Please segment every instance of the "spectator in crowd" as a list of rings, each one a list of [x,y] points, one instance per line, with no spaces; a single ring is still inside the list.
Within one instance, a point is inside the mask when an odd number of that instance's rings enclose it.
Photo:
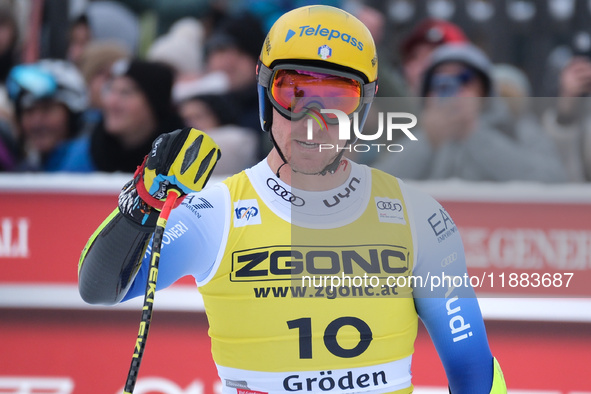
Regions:
[[[521,134],[515,134],[507,123],[511,120],[508,112],[502,101],[496,97],[490,61],[482,51],[470,44],[450,44],[439,47],[432,55],[430,63],[423,75],[420,96],[425,97],[423,110],[420,116],[420,128],[413,131],[418,141],[404,140],[404,151],[396,153],[387,152],[376,161],[376,167],[409,179],[434,179],[459,178],[476,181],[497,181],[526,180],[552,182],[564,181],[565,174],[558,157],[545,150],[526,145],[521,139]],[[543,133],[538,133],[539,138],[544,138]]]
[[[18,153],[18,145],[15,137],[13,128],[11,123],[5,119],[0,118],[0,172],[13,171],[17,165]]]
[[[89,24],[88,18],[84,13],[72,21],[69,32],[69,40],[67,50],[67,59],[77,66],[80,66],[80,59],[85,48],[92,40],[92,33]]]
[[[239,110],[238,119],[238,124],[253,130],[259,135],[260,126],[258,115],[258,102],[255,73],[258,59],[265,36],[258,19],[246,12],[240,16],[228,16],[214,31],[205,43],[206,57],[206,72],[222,71],[228,76],[229,86],[229,93],[235,101]]]
[[[492,75],[497,93],[504,101],[508,107],[512,117],[516,119],[526,116],[533,115],[531,111],[530,99],[532,95],[532,88],[527,76],[523,71],[514,65],[503,63],[493,64]]]
[[[259,54],[265,35],[258,20],[251,15],[245,14],[241,16],[228,16],[212,34],[206,43],[206,66],[209,71],[222,71],[228,74],[232,91],[239,92],[253,85],[256,81],[254,75]]]
[[[102,97],[106,83],[110,77],[110,70],[112,66],[117,60],[130,57],[130,54],[122,46],[114,42],[102,41],[93,41],[84,48],[79,59],[79,68],[85,80],[88,89],[89,105],[84,114],[84,120],[86,127],[90,129],[95,127],[102,120]]]
[[[153,61],[157,61],[165,63],[171,66],[175,72],[175,84],[187,83],[198,79],[203,73],[203,50],[205,30],[201,22],[195,18],[190,17],[186,17],[175,22],[167,33],[157,38],[150,47],[147,53],[147,59]]]
[[[285,13],[296,8],[314,3],[313,1],[307,0],[291,0],[287,1],[267,0],[251,0],[247,1],[233,2],[231,7],[237,7],[236,11],[240,13],[244,12],[248,12],[256,16],[258,19],[262,21],[264,30],[268,31],[279,17]],[[324,0],[320,3],[327,6],[331,6],[339,8],[344,8],[346,2],[342,0]],[[357,4],[361,2],[354,1],[349,3]],[[346,4],[348,6],[351,4]]]
[[[5,5],[0,5],[0,171],[10,171],[16,166],[18,155],[18,147],[14,120],[13,107],[7,93],[5,83],[10,70],[16,65],[19,60],[18,36],[18,28],[16,20],[11,8]]]
[[[81,75],[73,64],[67,61],[51,59],[45,59],[36,63],[16,66],[11,70],[7,80],[7,89],[15,107],[16,120],[19,131],[18,135],[22,157],[17,169],[31,171],[54,171],[60,168],[64,155],[63,143],[75,137],[81,133],[81,116],[87,106],[87,93],[85,84]]]
[[[19,38],[17,22],[10,8],[5,5],[0,5],[0,81],[3,86],[9,73],[9,72],[19,61],[19,55],[20,57],[18,42]]]
[[[559,91],[556,106],[547,109],[543,115],[543,126],[556,145],[561,159],[566,169],[568,180],[574,182],[591,181],[591,116],[589,111],[591,107],[588,97],[591,93],[591,60],[586,57],[575,56],[561,71],[559,81]]]
[[[193,96],[205,94],[226,94],[230,89],[230,75],[225,68],[217,67],[212,71],[206,71],[204,59],[206,27],[202,21],[189,17],[185,17],[174,23],[167,33],[157,38],[148,50],[147,58],[152,61],[158,61],[169,65],[175,72],[175,81],[173,87],[173,101],[178,103]],[[232,87],[236,87],[235,81]]]
[[[216,175],[228,175],[237,173],[257,163],[259,154],[258,138],[252,131],[237,125],[237,114],[231,96],[218,94],[205,94],[191,97],[179,103],[179,113],[183,119],[186,126],[193,127],[209,134],[219,146],[224,155],[218,162],[212,174]]]
[[[426,68],[430,62],[430,56],[436,48],[444,44],[459,43],[467,43],[468,39],[459,26],[444,20],[428,18],[419,23],[402,42],[400,48],[400,53],[402,64],[404,77],[407,84],[408,94],[411,96],[419,96],[422,77]]]
[[[119,2],[107,0],[96,1],[88,2],[82,13],[75,16],[70,23],[69,38],[67,50],[67,58],[78,66],[80,65],[80,59],[86,46],[94,41],[107,41],[118,44],[126,50],[129,54],[135,55],[138,53],[140,44],[140,24],[137,16],[125,5]]]
[[[379,89],[377,93],[377,97],[400,97],[407,96],[408,94],[404,79],[401,73],[397,69],[393,67],[392,58],[389,54],[390,48],[386,45],[390,44],[385,40],[386,36],[386,28],[387,22],[384,13],[372,6],[360,3],[354,5],[350,11],[354,15],[366,25],[370,31],[377,47],[380,66],[378,69]]]
[[[504,126],[509,133],[515,140],[519,141],[525,149],[530,152],[538,152],[552,158],[558,157],[558,151],[553,141],[543,132],[543,128],[538,114],[533,111],[532,92],[532,87],[526,74],[520,69],[512,64],[494,64],[492,72],[493,79],[499,96],[508,109],[508,116],[509,122],[504,122]]]
[[[151,147],[152,142],[160,133],[183,127],[182,122],[173,107],[171,99],[171,92],[173,81],[173,71],[164,64],[139,60],[121,59],[113,64],[111,71],[111,78],[107,84],[103,98],[104,118],[93,131],[68,145],[68,153],[60,170],[82,172],[96,171],[109,172],[133,172]]]

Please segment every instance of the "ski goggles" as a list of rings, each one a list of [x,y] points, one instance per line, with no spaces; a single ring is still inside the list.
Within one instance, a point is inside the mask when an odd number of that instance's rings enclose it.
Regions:
[[[352,73],[326,69],[318,67],[293,65],[280,65],[270,69],[263,64],[259,63],[258,81],[261,86],[267,88],[267,95],[276,110],[289,119],[296,120],[306,116],[311,108],[339,110],[350,116],[362,109],[364,105],[372,101],[376,90],[376,82],[366,83],[358,76]],[[324,113],[327,123],[338,123],[337,115],[330,113]]]
[[[14,101],[20,100],[24,102],[20,103],[25,107],[33,102],[45,98],[50,98],[56,94],[58,86],[52,75],[48,72],[35,65],[16,65],[10,72],[7,78],[6,86],[9,97]]]

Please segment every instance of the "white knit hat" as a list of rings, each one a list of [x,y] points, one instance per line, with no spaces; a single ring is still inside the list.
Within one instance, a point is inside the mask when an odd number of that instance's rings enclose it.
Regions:
[[[147,54],[147,58],[154,61],[159,61],[167,63],[173,67],[176,71],[182,73],[197,74],[201,72],[203,68],[203,47],[204,29],[200,21],[194,18],[188,17],[179,20],[173,24],[167,33],[159,37],[154,41]]]

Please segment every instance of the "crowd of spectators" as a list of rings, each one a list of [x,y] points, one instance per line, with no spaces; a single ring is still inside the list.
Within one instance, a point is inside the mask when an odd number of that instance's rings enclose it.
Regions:
[[[254,165],[272,148],[268,135],[260,131],[255,69],[267,28],[284,10],[301,5],[299,1],[281,2],[283,9],[272,10],[255,6],[248,12],[238,12],[203,1],[203,10],[177,19],[162,33],[144,28],[148,24],[122,2],[95,0],[69,18],[67,50],[62,58],[32,57],[30,47],[26,56],[18,20],[11,2],[0,2],[0,171],[133,172],[158,134],[189,125],[211,134],[224,152],[214,174],[228,175]],[[591,103],[586,98],[591,92],[591,59],[574,55],[564,62],[557,78],[557,96],[545,105],[533,105],[532,84],[524,71],[511,64],[496,63],[460,26],[442,19],[425,18],[400,40],[397,54],[389,53],[385,14],[360,0],[346,2],[332,1],[327,4],[344,7],[365,22],[375,39],[380,57],[378,98],[395,97],[397,106],[389,111],[409,111],[417,115],[416,141],[399,139],[403,152],[352,157],[405,179],[422,180],[458,178],[475,181],[591,182]],[[37,30],[41,41],[44,28]]]

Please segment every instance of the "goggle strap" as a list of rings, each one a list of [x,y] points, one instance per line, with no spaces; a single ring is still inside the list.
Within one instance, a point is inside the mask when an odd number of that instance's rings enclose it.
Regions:
[[[365,103],[371,103],[376,93],[376,86],[377,82],[375,80],[374,82],[368,83],[363,84],[363,94],[361,98],[364,104]]]
[[[270,81],[273,74],[273,70],[272,70],[259,61],[258,82],[259,84],[268,89],[269,87]]]

